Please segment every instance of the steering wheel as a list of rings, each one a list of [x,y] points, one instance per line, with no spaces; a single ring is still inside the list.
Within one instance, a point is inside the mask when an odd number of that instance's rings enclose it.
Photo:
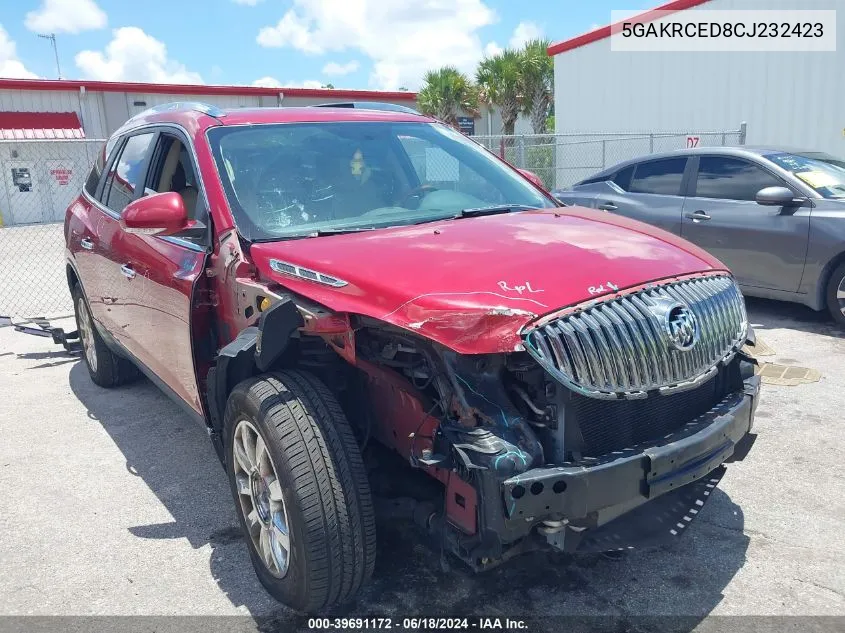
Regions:
[[[438,190],[438,188],[428,183],[424,183],[412,189],[402,196],[399,202],[399,206],[407,207],[406,203],[408,199],[415,196],[418,197],[417,207],[419,205],[425,195]]]

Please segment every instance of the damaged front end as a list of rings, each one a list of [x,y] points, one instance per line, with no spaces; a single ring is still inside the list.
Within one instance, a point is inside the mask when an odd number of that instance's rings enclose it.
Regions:
[[[526,351],[465,355],[371,319],[362,319],[354,328],[355,363],[365,374],[367,400],[373,412],[372,435],[445,484],[444,509],[432,508],[420,518],[424,526],[439,534],[447,548],[478,570],[527,550],[551,546],[564,551],[600,551],[629,548],[680,536],[724,473],[723,463],[734,455],[749,434],[760,388],[752,359],[740,351],[750,336],[741,295],[732,279],[725,274],[686,278],[658,286],[647,286],[535,320],[520,333]]]
[[[759,391],[753,360],[740,350],[752,338],[741,294],[730,275],[718,273],[689,276],[633,288],[535,318],[490,310],[425,317],[401,327],[379,318],[327,310],[297,295],[241,288],[245,302],[259,306],[270,296],[274,305],[226,349],[214,371],[212,399],[240,376],[225,367],[268,370],[283,364],[313,372],[336,393],[363,446],[377,440],[441,483],[442,504],[422,500],[414,517],[450,551],[475,569],[485,569],[524,551],[550,547],[569,552],[625,549],[675,538],[683,533],[722,476],[724,462],[738,458],[748,440]],[[490,336],[489,326],[506,330],[498,353],[462,353],[431,334],[448,326],[450,343]]]

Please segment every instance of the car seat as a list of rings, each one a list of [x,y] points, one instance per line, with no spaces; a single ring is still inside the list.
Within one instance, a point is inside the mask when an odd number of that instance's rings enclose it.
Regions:
[[[171,190],[179,193],[183,200],[187,213],[189,219],[195,219],[195,213],[198,196],[198,190],[193,184],[189,182],[186,173],[183,162],[180,161],[171,180]]]

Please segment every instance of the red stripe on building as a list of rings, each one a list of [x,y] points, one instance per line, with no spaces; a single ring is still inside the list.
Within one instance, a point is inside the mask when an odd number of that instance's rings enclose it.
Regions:
[[[399,91],[353,90],[341,89],[324,89],[215,85],[175,84],[160,84],[129,82],[114,82],[71,80],[0,79],[0,89],[68,91],[78,91],[81,87],[91,91],[151,94],[252,96],[276,96],[280,93],[291,96],[324,98],[331,99],[359,99],[378,100],[383,99],[415,101],[417,96],[415,92]]]
[[[576,37],[553,44],[547,50],[548,55],[552,56],[610,37],[613,32],[621,30],[622,21],[593,30]],[[667,13],[677,12],[701,5],[711,0],[675,0],[625,20],[626,23],[647,23],[662,17]]]

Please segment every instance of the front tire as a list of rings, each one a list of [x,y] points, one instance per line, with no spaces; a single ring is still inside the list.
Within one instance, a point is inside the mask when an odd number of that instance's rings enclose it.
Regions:
[[[840,325],[845,326],[845,262],[842,262],[832,273],[826,289],[826,299],[828,310],[835,321]]]
[[[139,376],[139,372],[132,362],[113,353],[108,347],[97,330],[92,318],[87,300],[79,284],[75,284],[71,292],[74,303],[76,323],[84,360],[92,381],[97,385],[106,388],[115,387],[133,380]]]
[[[239,519],[247,540],[250,556],[260,582],[273,597],[297,611],[312,612],[350,600],[371,576],[375,560],[375,519],[365,468],[351,428],[337,401],[324,384],[308,373],[290,370],[251,378],[237,385],[229,396],[224,421],[227,472]]]

